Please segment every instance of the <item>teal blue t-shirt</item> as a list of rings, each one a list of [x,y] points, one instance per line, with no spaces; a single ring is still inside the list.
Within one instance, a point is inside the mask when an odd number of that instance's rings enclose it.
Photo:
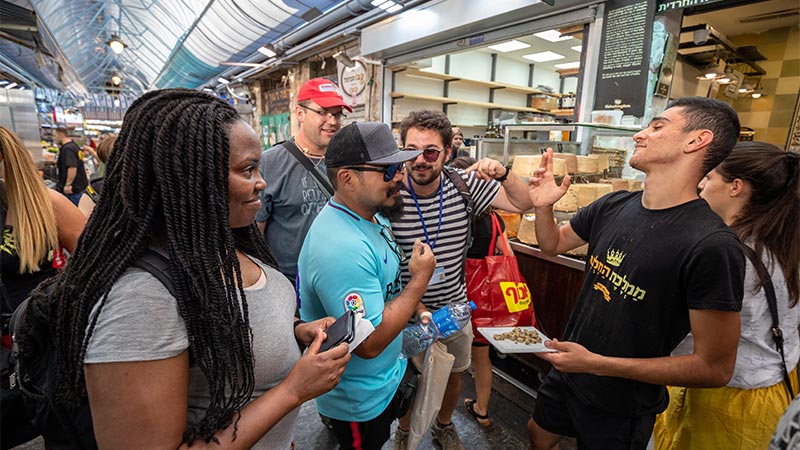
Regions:
[[[375,216],[377,223],[364,220],[346,207],[329,200],[316,218],[307,234],[299,256],[298,266],[301,319],[311,321],[328,316],[339,317],[348,309],[359,312],[376,327],[381,323],[384,303],[398,296],[401,291],[400,268],[400,248],[391,235],[388,220],[380,215]],[[315,400],[320,414],[343,421],[366,422],[380,415],[390,403],[408,363],[401,355],[402,339],[401,333],[374,359],[364,359],[353,354],[339,383],[334,389]]]

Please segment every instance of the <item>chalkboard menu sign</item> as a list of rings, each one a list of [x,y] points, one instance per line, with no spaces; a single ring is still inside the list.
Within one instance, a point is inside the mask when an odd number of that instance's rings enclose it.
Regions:
[[[291,90],[287,88],[280,88],[265,92],[265,102],[267,106],[266,111],[271,115],[285,113],[289,112]]]
[[[600,110],[617,109],[621,110],[626,114],[642,117],[644,114],[651,42],[655,9],[655,0],[609,0],[606,4],[604,23],[594,109]]]

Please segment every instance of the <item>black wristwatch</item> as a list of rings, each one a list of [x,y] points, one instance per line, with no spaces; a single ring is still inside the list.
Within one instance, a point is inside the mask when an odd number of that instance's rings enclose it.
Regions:
[[[507,180],[508,176],[509,176],[511,171],[511,167],[509,165],[505,165],[503,166],[506,170],[506,172],[500,177],[495,179],[496,181],[501,183]]]

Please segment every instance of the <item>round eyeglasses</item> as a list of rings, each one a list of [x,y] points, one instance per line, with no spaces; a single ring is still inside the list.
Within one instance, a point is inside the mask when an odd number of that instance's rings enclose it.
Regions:
[[[434,148],[436,147],[431,147],[422,150],[422,156],[426,162],[432,163],[438,160],[440,153],[444,151],[444,149]],[[402,149],[405,151],[421,151],[417,149],[411,147]]]

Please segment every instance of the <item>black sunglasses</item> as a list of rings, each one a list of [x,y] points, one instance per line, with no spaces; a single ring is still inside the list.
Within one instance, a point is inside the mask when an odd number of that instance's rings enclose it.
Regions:
[[[379,167],[348,166],[342,168],[345,169],[358,171],[365,172],[382,172],[384,181],[389,183],[393,179],[398,171],[402,173],[404,170],[404,163],[397,163],[391,165]]]
[[[406,261],[407,257],[403,249],[395,239],[390,229],[386,225],[381,225],[382,227],[380,234],[384,239],[392,250],[398,257],[401,263]]]

